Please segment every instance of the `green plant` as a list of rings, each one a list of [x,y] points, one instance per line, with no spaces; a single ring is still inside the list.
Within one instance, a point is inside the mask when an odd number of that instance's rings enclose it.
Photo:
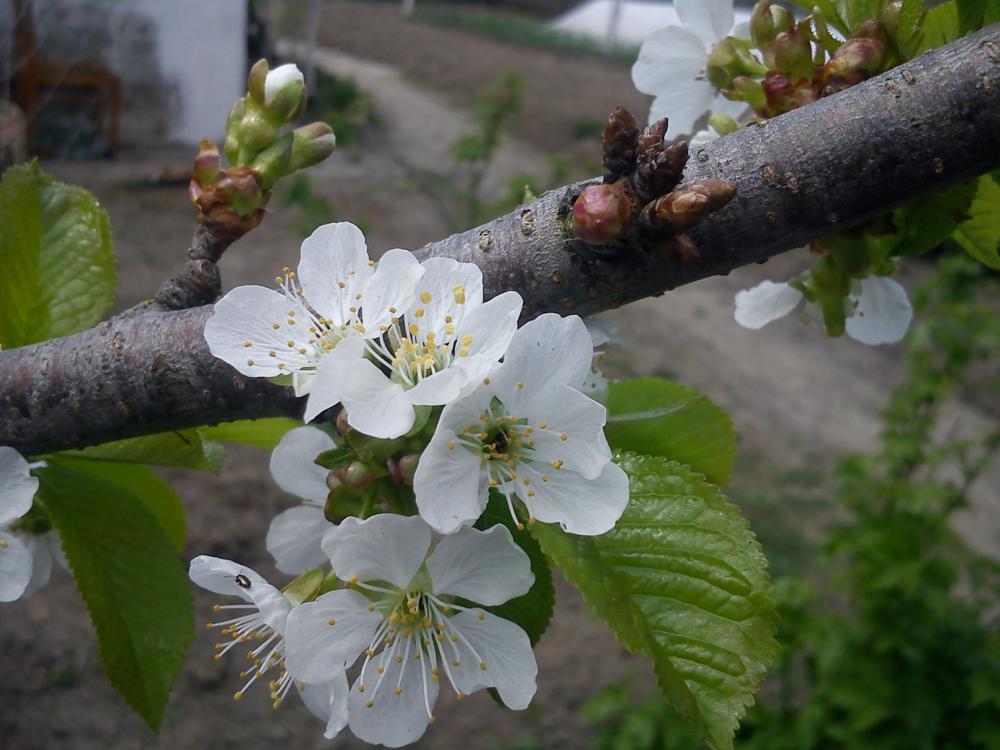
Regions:
[[[327,123],[332,127],[337,139],[338,146],[346,146],[361,139],[366,129],[377,124],[377,118],[372,97],[361,89],[355,81],[349,78],[338,77],[317,69],[315,90],[311,92],[306,111],[310,119],[316,119]]]

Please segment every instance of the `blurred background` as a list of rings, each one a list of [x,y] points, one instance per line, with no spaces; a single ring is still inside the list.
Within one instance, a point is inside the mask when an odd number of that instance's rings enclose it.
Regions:
[[[5,166],[35,155],[56,178],[91,189],[110,213],[119,266],[118,309],[147,298],[183,257],[195,217],[185,191],[198,139],[222,136],[227,109],[243,93],[248,65],[260,57],[297,62],[310,80],[309,120],[324,119],[335,129],[339,148],[328,161],[279,185],[264,224],[230,249],[223,262],[224,286],[263,282],[284,265],[297,265],[299,241],[321,223],[347,220],[362,226],[374,255],[393,247],[414,248],[511,210],[532,193],[600,172],[600,133],[609,112],[620,103],[645,119],[649,99],[634,90],[629,72],[643,38],[676,18],[670,2],[542,0],[499,2],[276,0],[0,0],[0,158]],[[730,497],[742,507],[767,550],[782,611],[782,653],[736,744],[740,747],[1000,748],[1000,679],[996,559],[1000,552],[999,398],[1000,370],[996,279],[942,251],[904,270],[901,279],[918,308],[914,329],[900,346],[870,348],[847,339],[832,340],[793,317],[752,332],[733,322],[733,295],[765,279],[786,280],[811,264],[804,249],[610,313],[624,342],[605,357],[608,374],[619,377],[663,376],[697,388],[730,411],[742,443]],[[296,700],[273,712],[263,689],[234,704],[240,664],[213,660],[212,635],[202,629],[177,684],[161,736],[151,734],[104,679],[87,615],[68,575],[57,573],[41,593],[0,610],[0,746],[7,748],[255,748],[280,743],[302,748],[327,747],[319,726]],[[481,692],[460,704],[442,697],[438,720],[417,747],[495,750],[550,748],[698,748],[658,699],[646,663],[626,654],[570,587],[559,580],[556,617],[538,647],[539,693],[530,710],[513,714]],[[189,510],[188,553],[235,558],[280,583],[263,546],[270,518],[294,502],[270,482],[266,453],[248,448],[231,454],[222,477],[167,471]],[[197,610],[207,622],[213,598],[198,590]],[[361,746],[345,733],[332,747]]]

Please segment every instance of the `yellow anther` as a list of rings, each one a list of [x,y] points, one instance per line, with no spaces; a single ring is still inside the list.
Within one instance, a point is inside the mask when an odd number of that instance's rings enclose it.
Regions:
[[[532,490],[528,490],[527,495],[530,499],[530,497],[534,497],[536,493]]]
[[[553,469],[560,470],[564,464],[564,460],[558,459],[552,462]]]
[[[338,284],[339,288],[343,289],[346,288],[346,283],[343,281],[338,281]]]
[[[414,323],[412,323],[408,326],[408,330],[411,336],[416,336],[419,334],[420,329],[418,325]]]
[[[477,615],[478,619],[481,621],[485,620],[485,613],[480,611]]]
[[[365,334],[365,327],[360,323],[355,323],[352,327],[358,332],[363,334],[364,332]]]
[[[548,423],[544,421],[538,424],[539,429],[546,429],[548,425]]]
[[[275,351],[269,351],[268,354],[269,357],[274,358],[277,356]]]
[[[355,299],[359,301],[362,299],[362,292],[361,294],[360,292],[355,295]]]
[[[423,308],[419,308],[414,311],[414,317],[416,318],[420,318],[424,316],[424,312],[425,312]]]
[[[384,668],[380,666],[376,670],[378,674],[383,674],[384,672]]]
[[[461,347],[459,350],[459,356],[463,357],[467,357],[470,355],[470,351],[468,347]]]
[[[451,336],[456,332],[456,327],[452,324],[447,324],[445,328],[445,334]]]
[[[397,308],[393,307],[395,306],[390,306],[389,309],[390,314],[395,315],[397,312]]]
[[[368,605],[368,611],[373,612],[376,610],[376,604],[372,603]]]
[[[369,700],[365,702],[366,708],[371,708],[375,705],[373,700]]]
[[[529,516],[528,522],[528,526],[531,527],[535,525],[537,521],[536,517],[530,516]]]
[[[397,696],[401,694],[402,692],[402,688],[398,687],[394,689]]]
[[[452,289],[455,301],[458,304],[465,304],[465,289],[464,285],[457,285]]]
[[[489,385],[490,381],[491,380],[487,377],[488,378],[484,378],[482,382],[483,382],[484,385]]]
[[[248,359],[247,361],[247,365],[249,366],[253,366],[255,363],[253,359]]]
[[[364,684],[360,684],[358,689],[360,694],[365,692],[365,686]]]
[[[244,343],[244,347],[248,348],[252,346],[252,342],[250,340],[246,340]]]
[[[299,354],[305,355],[307,352],[306,348],[300,348],[298,351]]]
[[[518,382],[516,385],[517,389],[522,390],[523,390],[524,386],[523,382]]]
[[[464,700],[466,696],[467,695],[460,691],[459,690],[456,694],[456,699],[460,701],[460,700]],[[457,662],[456,665],[457,667]]]
[[[333,626],[336,624],[336,620],[335,618],[331,618],[329,619],[328,620],[328,625]]]
[[[276,322],[274,323],[272,323],[272,327],[274,330],[278,330],[280,327],[280,323]]]
[[[241,691],[237,691],[234,695],[233,697],[235,701],[239,701],[242,700],[243,696],[243,692]]]
[[[516,525],[517,530],[520,531],[524,531],[525,526],[521,523],[519,521]],[[482,619],[484,618],[479,618]]]
[[[527,486],[528,485],[530,484],[530,478],[524,478],[523,480],[523,484]]]
[[[431,301],[432,297],[431,293],[428,291],[423,291],[420,295],[420,299],[424,304],[428,304]]]
[[[284,279],[280,276],[276,276],[274,279],[275,283],[279,285],[283,283]]]
[[[449,441],[447,445],[450,450],[454,450],[457,444],[453,441]]]
[[[486,671],[488,667],[486,662],[480,662],[479,666],[482,671]]]
[[[561,441],[567,441],[569,436],[565,433],[563,433],[559,436]]]
[[[402,663],[403,661],[404,660],[402,655],[398,655],[395,657],[395,661],[398,663]]]
[[[543,482],[548,482],[549,480],[549,476],[544,474],[540,476]]]

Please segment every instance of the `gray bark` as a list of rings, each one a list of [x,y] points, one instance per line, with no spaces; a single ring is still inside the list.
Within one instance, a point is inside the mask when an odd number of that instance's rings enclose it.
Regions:
[[[737,185],[737,198],[689,232],[700,250],[702,260],[684,265],[641,245],[621,245],[610,259],[585,258],[571,235],[567,220],[572,202],[585,182],[563,187],[478,228],[430,244],[417,251],[418,257],[447,256],[478,264],[483,270],[487,297],[512,288],[524,296],[526,320],[546,311],[589,315],[769,257],[861,223],[889,209],[1000,167],[1000,26],[996,24],[834,96],[715,141],[691,156],[683,181],[722,178]],[[201,332],[212,308],[206,306],[177,312],[139,311],[70,337],[0,353],[0,441],[30,455],[147,433],[240,418],[300,414],[301,406],[287,390],[242,377],[209,353]]]

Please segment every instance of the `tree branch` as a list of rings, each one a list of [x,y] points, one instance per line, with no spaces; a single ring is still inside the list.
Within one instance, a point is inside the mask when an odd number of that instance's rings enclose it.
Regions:
[[[418,257],[446,256],[478,264],[483,270],[487,297],[514,288],[525,298],[525,319],[546,311],[591,314],[782,253],[832,232],[855,226],[893,207],[1000,167],[1000,25],[994,25],[834,96],[712,142],[693,155],[684,173],[684,182],[720,177],[737,185],[737,198],[690,231],[702,259],[683,265],[643,246],[622,245],[611,259],[587,259],[570,233],[567,220],[572,202],[586,182],[563,187],[483,226],[420,248]],[[206,306],[177,312],[141,311],[69,337],[0,353],[0,441],[30,455],[147,433],[240,418],[299,414],[301,406],[286,389],[241,376],[210,354],[201,333],[212,308]]]

